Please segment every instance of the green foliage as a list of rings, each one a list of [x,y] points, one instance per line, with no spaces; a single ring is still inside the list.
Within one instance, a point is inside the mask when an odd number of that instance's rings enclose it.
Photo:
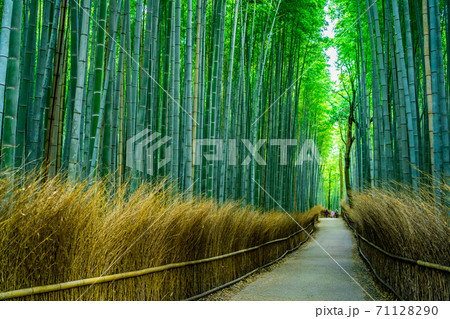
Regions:
[[[60,8],[42,0],[37,3],[37,29],[29,28],[32,22],[27,11],[19,20],[23,29],[31,30],[17,43],[30,68],[21,74],[20,86],[24,93],[20,101],[21,123],[16,133],[21,144],[17,164],[24,162],[29,170],[38,163],[50,164],[49,176],[66,172],[72,180],[108,177],[112,187],[131,179],[133,187],[168,176],[179,182],[179,189],[223,199],[234,199],[269,209],[279,208],[277,202],[290,210],[305,210],[318,200],[321,168],[317,162],[302,169],[294,164],[304,141],[312,139],[325,157],[332,153],[333,145],[329,133],[334,130],[329,103],[332,91],[324,51],[328,42],[321,37],[325,23],[324,0],[240,1],[235,15],[235,1],[192,1],[192,15],[188,15],[188,2],[176,0],[153,1],[131,0],[80,0],[83,10],[79,10],[77,2],[69,1],[69,9],[64,5]],[[261,156],[268,161],[267,167],[259,166],[254,159],[247,165],[241,165],[250,152],[241,144],[237,151],[237,165],[228,165],[228,148],[223,151],[225,162],[206,161],[205,156],[214,152],[213,147],[194,149],[193,139],[198,137],[255,142],[264,139],[296,139],[299,145],[289,150],[288,165],[279,165],[280,154],[268,147],[261,148]],[[156,164],[165,158],[163,147],[153,155],[154,174],[147,174],[150,164],[145,156],[148,148],[127,147],[126,141],[146,129],[172,137],[172,163],[159,169]],[[32,65],[33,46],[37,48],[38,65]],[[258,184],[277,199],[271,201]],[[195,165],[196,152],[200,152],[201,164]],[[61,108],[54,108],[49,102],[58,100]],[[46,133],[51,129],[55,133],[51,141]],[[94,20],[89,20],[84,10],[90,12]],[[30,98],[23,98],[35,91]]]
[[[332,0],[330,4],[330,15],[337,20],[335,45],[339,53],[339,64],[342,74],[334,103],[336,110],[331,116],[331,120],[343,128],[347,125],[342,119],[351,115],[345,112],[351,96],[349,87],[356,91],[354,119],[352,136],[355,140],[355,148],[352,152],[352,186],[357,189],[372,186],[381,186],[395,181],[409,185],[416,189],[430,182],[425,177],[429,175],[446,180],[450,175],[448,112],[449,75],[448,70],[448,51],[446,47],[448,27],[448,19],[442,19],[448,11],[448,4],[433,0],[427,1],[424,8],[421,1],[378,1],[368,0],[364,1]],[[436,192],[436,201],[447,202],[448,193],[446,190]],[[358,18],[358,2],[361,15]]]

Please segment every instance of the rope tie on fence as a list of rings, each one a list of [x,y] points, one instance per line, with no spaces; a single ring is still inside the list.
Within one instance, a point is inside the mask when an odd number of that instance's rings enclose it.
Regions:
[[[0,292],[0,300],[3,300],[28,296],[32,295],[58,291],[90,285],[103,283],[137,277],[173,269],[215,261],[250,252],[268,245],[288,240],[304,231],[309,235],[311,234],[306,231],[315,222],[313,221],[303,228],[286,237],[269,241],[260,245],[225,254],[217,256],[191,261],[168,264],[160,266],[148,268],[136,271],[122,273],[98,277],[89,278],[61,283],[22,289],[4,292]]]

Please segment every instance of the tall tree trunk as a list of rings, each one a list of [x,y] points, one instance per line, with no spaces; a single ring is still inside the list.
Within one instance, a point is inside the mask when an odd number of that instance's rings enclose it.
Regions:
[[[350,168],[351,160],[350,158],[351,148],[355,138],[352,134],[352,128],[354,120],[354,112],[356,100],[356,91],[353,87],[352,92],[353,90],[351,101],[348,102],[350,107],[349,111],[349,115],[347,123],[347,136],[345,144],[345,153],[344,157],[345,165],[344,171],[345,177],[345,186],[348,199],[351,208],[353,203],[352,201],[353,197],[352,196],[352,189],[350,181]]]

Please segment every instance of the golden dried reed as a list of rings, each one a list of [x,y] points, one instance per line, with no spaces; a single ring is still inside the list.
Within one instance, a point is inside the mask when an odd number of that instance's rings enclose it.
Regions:
[[[162,183],[151,187],[144,185],[127,197],[126,186],[115,191],[115,196],[111,195],[106,183],[98,182],[90,186],[86,183],[71,184],[60,179],[43,180],[38,173],[23,178],[20,185],[13,185],[11,178],[0,179],[0,288],[2,292],[138,270],[172,263],[196,260],[216,256],[259,245],[271,240],[285,237],[300,229],[286,213],[274,212],[265,213],[234,203],[228,203],[220,207],[214,201],[205,199],[183,199]],[[307,237],[306,233],[300,233],[289,240],[265,246],[249,253],[207,263],[111,282],[24,297],[19,300],[182,300],[208,290],[232,280],[275,259]],[[293,218],[304,227],[316,219],[323,207],[317,207],[308,212],[292,214]]]
[[[434,201],[434,193],[429,190],[425,190],[413,192],[406,188],[386,189],[388,190],[374,189],[354,195],[352,210],[342,202],[342,207],[357,233],[386,251],[395,255],[415,260],[420,260],[450,267],[450,236],[447,213],[450,208]],[[358,244],[378,275],[404,300],[449,300],[450,296],[449,273],[409,263],[387,256],[365,242],[361,239]],[[441,187],[449,187],[445,185]]]

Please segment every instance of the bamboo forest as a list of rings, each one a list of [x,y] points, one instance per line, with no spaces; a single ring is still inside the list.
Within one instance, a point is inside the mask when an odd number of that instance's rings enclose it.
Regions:
[[[384,300],[449,300],[450,252],[450,65],[450,0],[0,0],[0,300]],[[271,266],[270,270],[284,293],[278,297],[276,286],[266,298],[264,275],[232,295],[226,288]],[[283,284],[285,259],[299,263],[296,278]],[[317,277],[324,262],[315,259],[314,249],[323,254],[336,277]],[[346,269],[336,256],[347,256],[355,266]],[[359,266],[369,280],[351,272]],[[328,285],[342,287],[350,286],[332,294]],[[317,269],[300,266],[307,261],[317,264]],[[316,277],[314,288],[306,281]]]

